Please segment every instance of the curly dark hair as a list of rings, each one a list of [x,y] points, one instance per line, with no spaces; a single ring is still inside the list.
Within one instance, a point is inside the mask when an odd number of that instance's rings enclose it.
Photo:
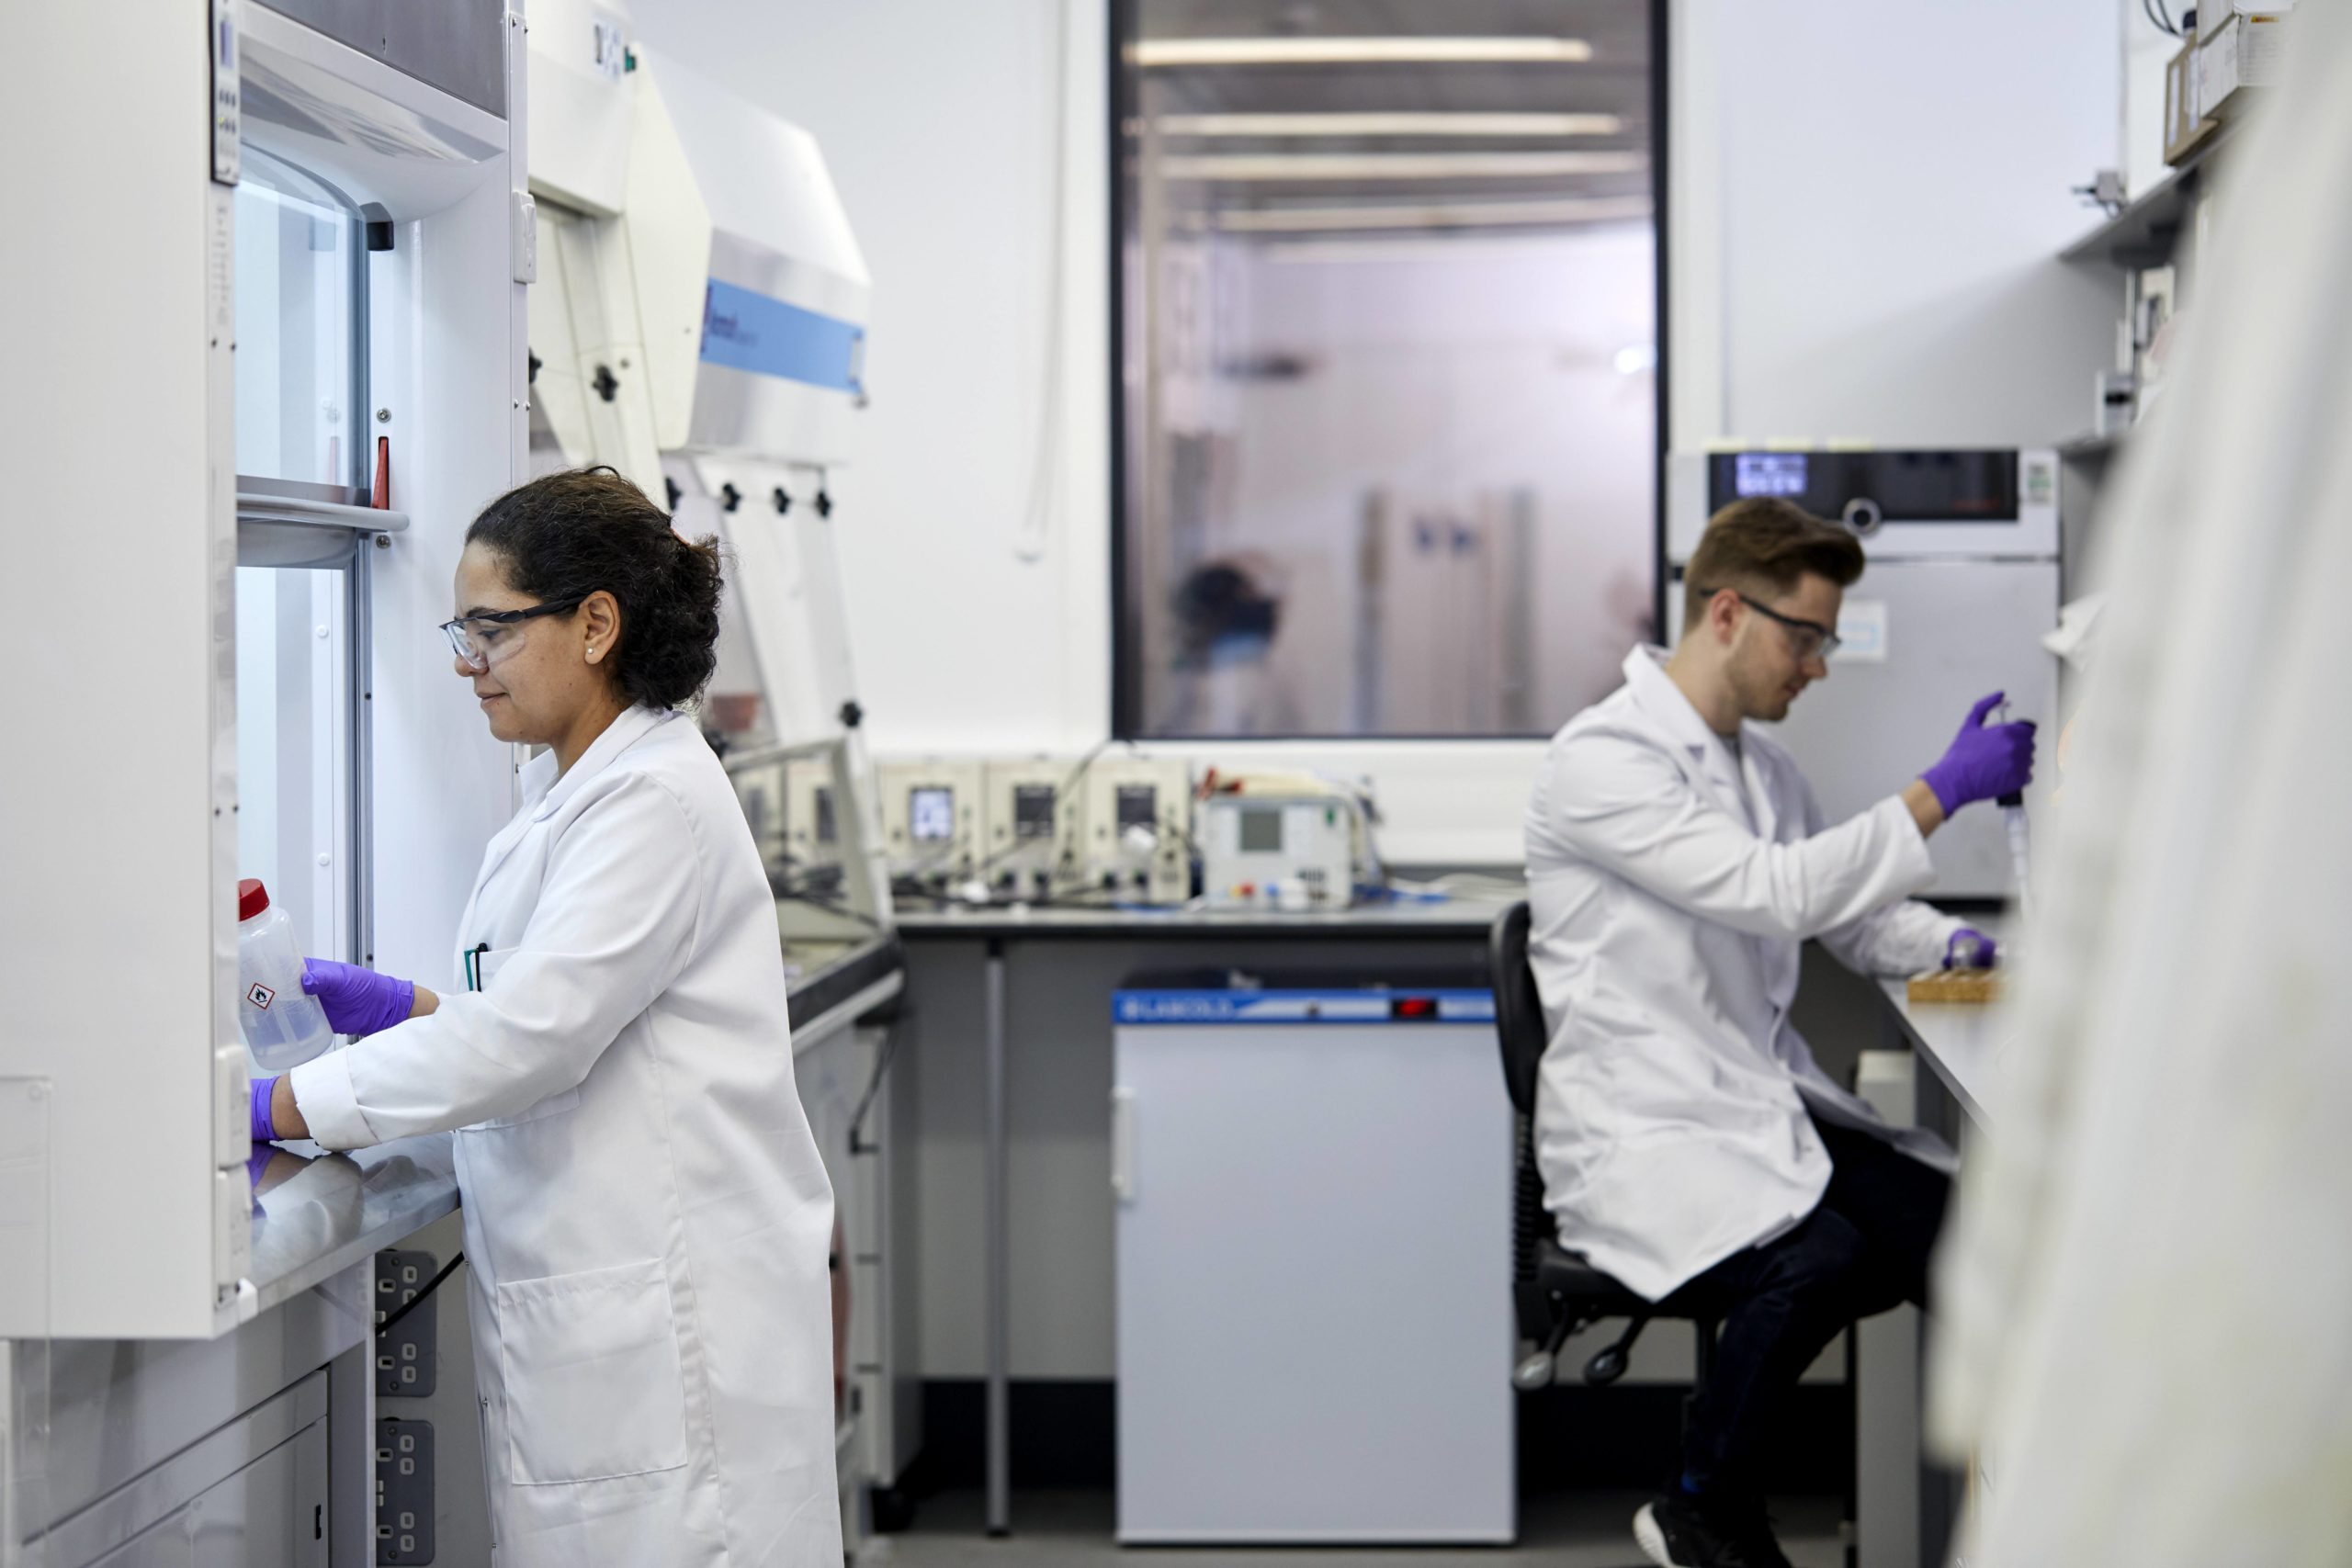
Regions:
[[[611,593],[620,607],[621,636],[606,669],[617,693],[631,704],[673,709],[696,697],[715,672],[723,570],[717,537],[690,541],[674,532],[669,516],[627,479],[607,465],[546,475],[508,491],[482,509],[465,536],[498,554],[510,585],[548,604],[582,598],[601,589]]]

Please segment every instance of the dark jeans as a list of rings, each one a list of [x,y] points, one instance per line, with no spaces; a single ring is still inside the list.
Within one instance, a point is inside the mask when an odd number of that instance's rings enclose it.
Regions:
[[[1713,1370],[1693,1409],[1685,1442],[1685,1480],[1704,1494],[1746,1500],[1758,1495],[1757,1466],[1804,1371],[1840,1331],[1855,1321],[1906,1303],[1926,1305],[1928,1261],[1950,1197],[1950,1179],[1868,1134],[1815,1121],[1835,1167],[1820,1206],[1787,1235],[1724,1260],[1694,1282],[1736,1303],[1722,1320]]]

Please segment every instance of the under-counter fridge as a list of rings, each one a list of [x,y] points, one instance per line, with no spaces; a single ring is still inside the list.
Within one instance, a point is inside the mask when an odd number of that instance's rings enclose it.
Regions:
[[[1370,973],[1340,976],[1199,974],[1137,977],[1116,993],[1113,1145],[1116,1255],[1118,1540],[1125,1543],[1508,1542],[1515,1532],[1514,1328],[1510,1293],[1514,1130],[1485,976]]]

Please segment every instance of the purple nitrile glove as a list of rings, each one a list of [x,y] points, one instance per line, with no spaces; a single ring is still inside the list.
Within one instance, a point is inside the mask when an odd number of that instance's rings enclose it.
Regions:
[[[1945,756],[1919,775],[1935,795],[1948,818],[1970,803],[2021,791],[2032,777],[2035,727],[2030,720],[1985,725],[1985,716],[2005,700],[2005,694],[1996,692],[1977,701]]]
[[[408,1020],[414,1007],[414,982],[392,977],[367,968],[329,960],[305,958],[301,989],[319,1000],[331,1028],[337,1032],[362,1037]]]
[[[250,1083],[249,1123],[251,1142],[256,1145],[265,1145],[277,1138],[271,1111],[271,1098],[277,1080],[276,1077],[253,1078]]]
[[[1996,965],[1997,943],[1994,938],[1972,928],[1963,927],[1954,932],[1948,942],[1944,965],[1947,969],[1955,968],[1990,969]]]
[[[269,1161],[278,1151],[267,1144],[263,1144],[256,1146],[246,1162],[250,1189],[256,1187]]]

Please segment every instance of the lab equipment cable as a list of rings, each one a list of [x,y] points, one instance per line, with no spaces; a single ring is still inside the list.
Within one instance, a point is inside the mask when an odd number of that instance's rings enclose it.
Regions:
[[[388,1314],[376,1327],[375,1332],[378,1337],[383,1336],[429,1297],[465,1260],[465,1253],[460,1249],[413,1296]]]
[[[865,1122],[896,1055],[901,1032],[918,1012],[913,1003],[902,1001],[891,1017],[866,1086],[849,1121],[847,1132],[848,1149],[852,1156],[878,1153],[881,1145],[867,1141],[863,1134]]]

